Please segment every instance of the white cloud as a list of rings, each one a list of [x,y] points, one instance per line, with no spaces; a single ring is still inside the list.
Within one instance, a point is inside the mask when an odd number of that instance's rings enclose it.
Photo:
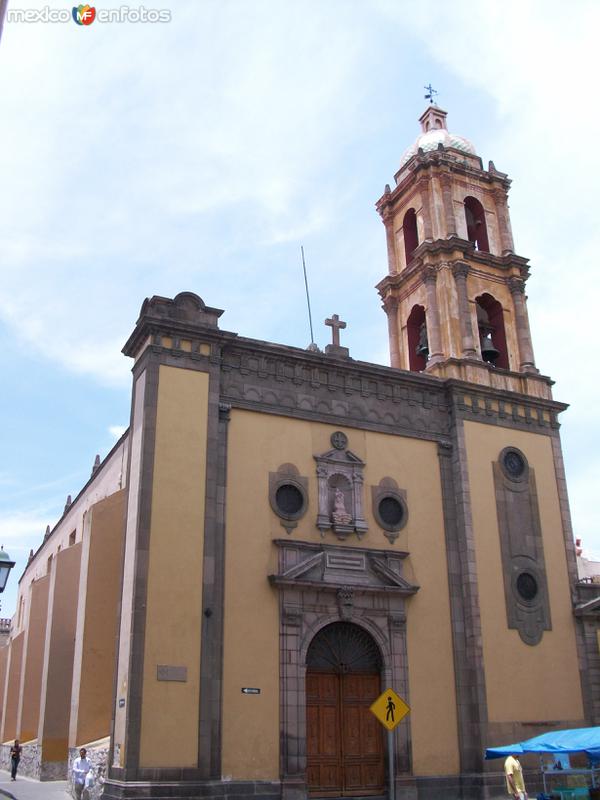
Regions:
[[[115,438],[115,439],[119,439],[125,432],[128,428],[126,426],[118,425],[111,425],[108,430],[111,436]]]
[[[0,543],[4,543],[5,548],[11,548],[18,551],[28,551],[31,546],[35,549],[42,539],[49,521],[47,516],[43,515],[43,510],[35,509],[30,511],[18,512],[0,513]]]

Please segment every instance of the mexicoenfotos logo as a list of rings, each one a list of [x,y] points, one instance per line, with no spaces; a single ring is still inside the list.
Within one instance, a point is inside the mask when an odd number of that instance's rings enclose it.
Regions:
[[[92,24],[96,16],[96,11],[95,7],[91,7],[88,5],[81,5],[72,8],[72,12],[73,20],[79,25],[88,25]]]
[[[93,22],[102,23],[170,23],[173,15],[170,9],[159,9],[147,8],[143,5],[137,6],[122,5],[117,8],[99,8],[93,7],[88,4],[80,4],[73,7],[71,12],[66,8],[52,8],[47,5],[40,8],[7,9],[6,20],[10,23],[68,23],[72,20],[79,26],[90,26]]]

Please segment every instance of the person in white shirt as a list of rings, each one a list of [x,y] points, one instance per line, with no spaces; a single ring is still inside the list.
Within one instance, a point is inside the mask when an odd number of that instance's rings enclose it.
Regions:
[[[74,760],[72,769],[73,775],[73,781],[76,799],[81,800],[82,794],[86,784],[86,778],[92,767],[86,756],[87,752],[85,748],[81,748],[79,757]]]

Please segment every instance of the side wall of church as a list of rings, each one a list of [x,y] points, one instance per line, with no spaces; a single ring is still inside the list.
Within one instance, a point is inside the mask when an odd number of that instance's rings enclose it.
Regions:
[[[489,723],[493,725],[515,721],[553,720],[581,725],[584,721],[576,642],[575,620],[572,611],[566,555],[551,437],[512,429],[509,436],[504,428],[466,421],[464,425],[475,540]],[[493,464],[507,444],[520,449],[534,472],[550,608],[551,630],[544,630],[539,644],[531,645],[522,641],[517,630],[508,628],[503,575],[504,571],[493,472]]]
[[[355,535],[342,543],[329,531],[324,535],[328,544],[407,552],[405,578],[422,588],[407,604],[407,638],[410,720],[414,774],[453,773],[459,772],[455,688],[439,463],[436,443],[426,441],[235,409],[231,413],[228,441],[223,712],[223,774],[234,780],[279,779],[279,607],[277,591],[268,584],[267,575],[277,572],[277,552],[273,540],[288,536],[268,503],[269,474],[291,462],[308,481],[308,510],[288,538],[317,544],[323,541],[316,525],[318,489],[314,456],[330,449],[330,435],[340,429],[348,436],[348,448],[365,462],[364,483],[364,509],[369,529],[360,542]],[[406,493],[409,520],[392,546],[373,516],[370,489],[386,477],[393,478]],[[245,695],[240,689],[247,686],[261,688],[261,695]]]
[[[82,566],[78,606],[79,610],[74,665],[74,677],[71,698],[70,741],[76,745],[81,745],[106,737],[110,731],[111,711],[113,694],[115,650],[122,558],[126,492],[122,490],[95,504],[91,509],[83,541]]]
[[[6,648],[6,671],[0,686],[2,702],[2,742],[16,738],[33,743],[23,759],[22,772],[38,778],[53,779],[66,777],[69,740],[73,737],[71,744],[86,744],[87,739],[77,741],[77,725],[71,726],[72,713],[76,722],[79,707],[85,715],[103,690],[102,711],[99,703],[92,712],[97,718],[87,731],[98,731],[96,739],[109,733],[114,662],[110,652],[114,650],[122,555],[120,543],[123,536],[123,490],[128,444],[126,435],[113,449],[72,503],[68,504],[62,517],[52,531],[48,531],[20,579],[16,614],[12,621],[11,637]],[[83,630],[88,629],[88,649],[95,634],[102,652],[94,654],[85,666],[91,680],[87,683],[80,681],[81,658],[74,657],[82,652]],[[96,604],[93,608],[85,602],[87,590],[96,591]],[[90,548],[90,540],[97,546]]]
[[[29,617],[24,651],[22,687],[21,694],[22,698],[19,723],[18,725],[21,741],[26,742],[37,737],[37,733],[40,711],[40,689],[43,670],[45,637],[48,606],[49,578],[44,576],[31,584],[30,592]]]

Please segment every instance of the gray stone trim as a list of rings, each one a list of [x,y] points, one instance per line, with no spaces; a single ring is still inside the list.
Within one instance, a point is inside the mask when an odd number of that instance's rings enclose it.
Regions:
[[[157,359],[147,361],[143,413],[144,419],[143,424],[138,523],[136,537],[134,579],[135,583],[133,600],[127,709],[125,741],[126,763],[127,768],[138,768],[140,754],[144,656],[150,537],[151,512],[153,488],[153,477],[158,399],[159,365]]]
[[[506,471],[501,461],[508,450],[516,451],[516,448],[504,448],[497,461],[492,464],[493,470],[498,526],[500,540],[506,610],[508,627],[517,629],[522,640],[532,646],[540,643],[544,630],[552,629],[542,534],[534,470],[528,465],[525,455],[518,451],[525,464],[523,474],[515,478]],[[524,598],[519,591],[517,582],[521,574],[532,575],[537,585],[537,594],[531,598]]]
[[[225,513],[227,466],[227,436],[230,406],[220,401],[220,376],[218,363],[213,363],[210,370],[209,387],[204,542],[202,586],[202,634],[201,638],[198,765],[203,779],[218,779],[221,775],[222,698],[224,616],[225,526]]]
[[[455,673],[460,764],[463,772],[478,772],[482,770],[484,747],[484,730],[488,717],[478,584],[464,426],[462,419],[454,417],[454,445],[450,442],[442,442],[438,449],[444,512]]]
[[[399,488],[395,480],[389,477],[384,477],[377,486],[371,486],[371,492],[372,512],[378,524],[383,530],[383,534],[392,545],[399,536],[399,531],[405,527],[408,521],[409,513],[407,501],[407,493],[405,489]],[[379,507],[382,500],[389,497],[397,501],[401,507],[403,512],[401,520],[396,524],[386,522],[381,516]]]
[[[446,398],[441,380],[431,379],[414,381],[414,373],[404,373],[394,369],[329,359],[325,356],[291,349],[279,350],[238,347],[237,343],[224,349],[222,368],[223,397],[236,407],[306,419],[314,419],[340,425],[372,429],[382,429],[422,438],[433,438],[447,428]]]
[[[393,686],[408,703],[408,665],[406,651],[406,629],[405,594],[412,593],[418,588],[402,589],[402,583],[408,587],[401,574],[401,563],[407,554],[393,551],[378,551],[377,555],[388,561],[379,574],[367,568],[366,557],[373,554],[365,548],[333,546],[286,540],[276,540],[279,550],[279,576],[288,580],[270,581],[279,587],[280,617],[280,714],[281,721],[280,766],[282,778],[282,796],[288,800],[306,797],[306,701],[305,684],[307,651],[315,635],[328,624],[348,619],[365,629],[377,643],[382,657],[382,687]],[[411,773],[410,720],[407,716],[397,728],[395,757],[398,774]],[[315,562],[315,558],[322,558],[323,565],[336,563],[327,560],[327,553],[345,560],[356,559],[356,568],[350,562],[328,570]],[[306,581],[304,568],[323,576],[320,580]],[[332,578],[331,573],[338,571],[339,578]],[[362,571],[360,567],[361,559],[365,562]],[[340,598],[340,588],[345,596]],[[395,585],[398,591],[390,591]]]
[[[111,718],[109,734],[110,738],[108,764],[107,768],[110,773],[110,766],[113,762],[115,749],[114,731],[115,723],[115,710],[114,706],[117,701],[118,694],[119,660],[122,618],[122,602],[124,586],[124,570],[126,547],[126,527],[128,515],[129,499],[129,491],[126,491],[123,513],[123,533],[121,551],[121,572],[116,610],[117,617],[113,680],[113,709]],[[134,365],[130,408],[130,424],[128,428],[127,435],[131,429],[135,406],[135,390],[136,380],[139,374]],[[132,448],[129,444],[126,471],[127,480],[125,486],[129,487],[129,478],[131,470]]]
[[[268,498],[272,510],[280,519],[280,525],[290,534],[297,525],[298,520],[306,514],[309,505],[308,484],[308,477],[300,475],[298,469],[290,462],[279,466],[278,471],[269,473]],[[288,513],[281,509],[277,503],[277,491],[284,485],[290,485],[294,487],[300,492],[303,501],[300,509],[294,513]]]
[[[185,798],[192,800],[199,798],[219,798],[223,800],[276,800],[281,797],[281,783],[277,781],[204,781],[196,774],[198,770],[174,769],[143,770],[140,779],[132,783],[126,780],[110,779],[104,785],[103,797],[107,800],[139,800],[168,799],[179,800]]]

